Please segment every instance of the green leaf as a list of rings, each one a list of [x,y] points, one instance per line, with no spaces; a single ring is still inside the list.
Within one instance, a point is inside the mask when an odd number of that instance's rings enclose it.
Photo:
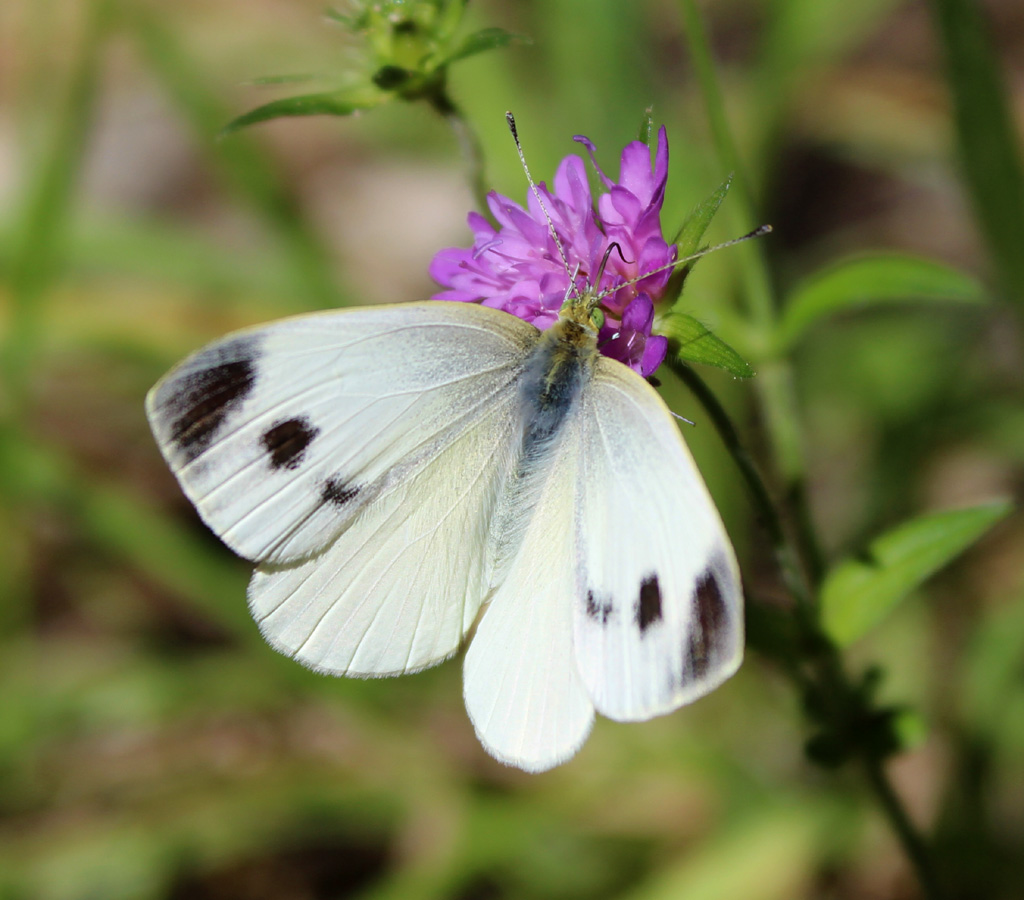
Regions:
[[[1001,501],[975,507],[926,515],[903,524],[876,539],[869,547],[866,559],[849,559],[839,564],[826,578],[821,595],[821,614],[824,630],[840,645],[848,645],[860,638],[885,617],[905,596],[976,541],[994,524],[1009,514],[1012,508],[1009,502]]]
[[[721,205],[732,184],[732,174],[715,191],[700,203],[688,214],[673,241],[678,247],[679,258],[683,259],[697,252],[704,234],[711,221]]]
[[[736,377],[745,378],[752,377],[755,373],[742,357],[731,347],[715,335],[700,321],[689,315],[677,312],[672,312],[662,320],[657,330],[669,338],[672,343],[669,352],[675,354],[680,360],[710,365],[727,370]]]
[[[875,305],[913,301],[972,303],[983,303],[987,296],[978,281],[962,272],[929,260],[908,256],[887,254],[850,258],[814,275],[794,290],[785,305],[778,332],[780,349],[790,347],[802,337],[813,323],[834,313]]]
[[[529,39],[525,36],[511,33],[496,27],[491,27],[480,30],[466,37],[447,57],[446,62],[451,63],[480,53],[507,46],[515,42],[529,43]]]
[[[357,111],[374,107],[384,101],[384,95],[377,93],[370,94],[363,89],[360,93],[342,90],[302,95],[276,100],[260,106],[232,120],[221,130],[221,137],[251,125],[277,118],[320,115],[348,116]]]
[[[947,75],[952,95],[955,126],[963,172],[981,228],[986,236],[989,250],[999,270],[1004,289],[1019,303],[1024,301],[1024,255],[1020,252],[1024,237],[1024,169],[1022,151],[1015,126],[1012,100],[999,67],[999,57],[983,7],[977,0],[930,0],[938,34],[945,51]]]

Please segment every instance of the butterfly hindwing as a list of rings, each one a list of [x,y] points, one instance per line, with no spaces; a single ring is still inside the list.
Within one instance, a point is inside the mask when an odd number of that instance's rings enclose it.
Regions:
[[[194,354],[158,383],[147,398],[147,413],[162,453],[203,519],[234,551],[251,560],[276,565],[302,560],[325,549],[361,511],[471,428],[517,377],[537,334],[532,325],[476,304],[433,302],[304,315],[233,335]]]
[[[712,690],[737,670],[742,655],[742,597],[737,565],[719,516],[676,425],[658,394],[640,377],[615,361],[599,358],[581,403],[579,550],[574,621],[575,656],[581,676],[599,713],[618,720],[640,720],[672,710]]]
[[[570,600],[577,580],[575,555],[578,455],[565,449],[578,443],[578,419],[571,415],[562,423],[559,438],[535,457],[520,458],[520,474],[505,497],[498,520],[513,539],[498,570],[499,582],[467,651],[464,669],[464,693],[467,710],[482,744],[495,758],[528,771],[544,771],[568,759],[582,746],[592,726],[594,710],[572,656],[573,613]]]

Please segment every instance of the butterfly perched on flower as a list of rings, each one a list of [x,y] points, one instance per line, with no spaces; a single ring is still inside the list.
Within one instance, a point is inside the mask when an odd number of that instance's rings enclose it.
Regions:
[[[666,713],[705,694],[733,674],[742,657],[742,593],[736,561],[719,516],[668,408],[647,381],[667,352],[667,340],[652,333],[654,302],[666,285],[676,251],[661,235],[660,214],[667,174],[668,146],[662,128],[652,168],[648,146],[634,141],[623,150],[619,182],[608,179],[595,211],[582,159],[571,155],[559,167],[552,192],[534,184],[526,209],[494,193],[488,201],[499,228],[471,213],[474,247],[440,251],[430,271],[445,290],[431,301],[303,315],[230,335],[187,358],[151,390],[146,408],[158,446],[201,518],[234,552],[258,564],[247,593],[251,612],[270,645],[319,672],[366,677],[412,673],[452,657],[479,617],[464,663],[465,703],[478,737],[494,758],[529,771],[547,770],[571,757],[584,744],[596,713],[633,722]]]

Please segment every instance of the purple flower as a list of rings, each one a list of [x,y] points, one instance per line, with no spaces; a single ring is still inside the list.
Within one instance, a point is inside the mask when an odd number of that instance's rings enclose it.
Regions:
[[[575,139],[586,147],[605,190],[594,207],[583,160],[574,154],[563,159],[555,174],[553,194],[542,182],[538,188],[571,272],[578,266],[575,288],[580,292],[591,289],[600,294],[608,291],[599,304],[606,318],[598,337],[601,352],[626,364],[645,377],[653,373],[666,356],[667,338],[651,335],[655,303],[660,299],[672,272],[666,269],[615,290],[616,286],[674,262],[677,250],[664,240],[659,219],[667,180],[668,146],[665,128],[660,128],[653,166],[649,147],[638,140],[627,145],[621,155],[619,182],[612,181],[597,164],[594,145],[584,136]],[[439,251],[431,262],[430,274],[444,289],[432,299],[476,302],[503,310],[545,329],[555,323],[569,287],[569,275],[536,197],[529,191],[526,209],[492,190],[487,203],[499,229],[474,211],[467,218],[475,240],[469,249],[451,248]],[[594,283],[607,253],[607,262],[598,284]]]

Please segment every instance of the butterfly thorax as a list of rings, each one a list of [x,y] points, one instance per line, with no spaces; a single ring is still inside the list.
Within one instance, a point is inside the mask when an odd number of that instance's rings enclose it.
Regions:
[[[524,411],[523,432],[525,456],[543,452],[560,431],[569,414],[578,402],[582,390],[591,373],[598,352],[595,331],[572,318],[563,317],[544,333],[527,359],[525,372],[521,384],[522,407]]]

